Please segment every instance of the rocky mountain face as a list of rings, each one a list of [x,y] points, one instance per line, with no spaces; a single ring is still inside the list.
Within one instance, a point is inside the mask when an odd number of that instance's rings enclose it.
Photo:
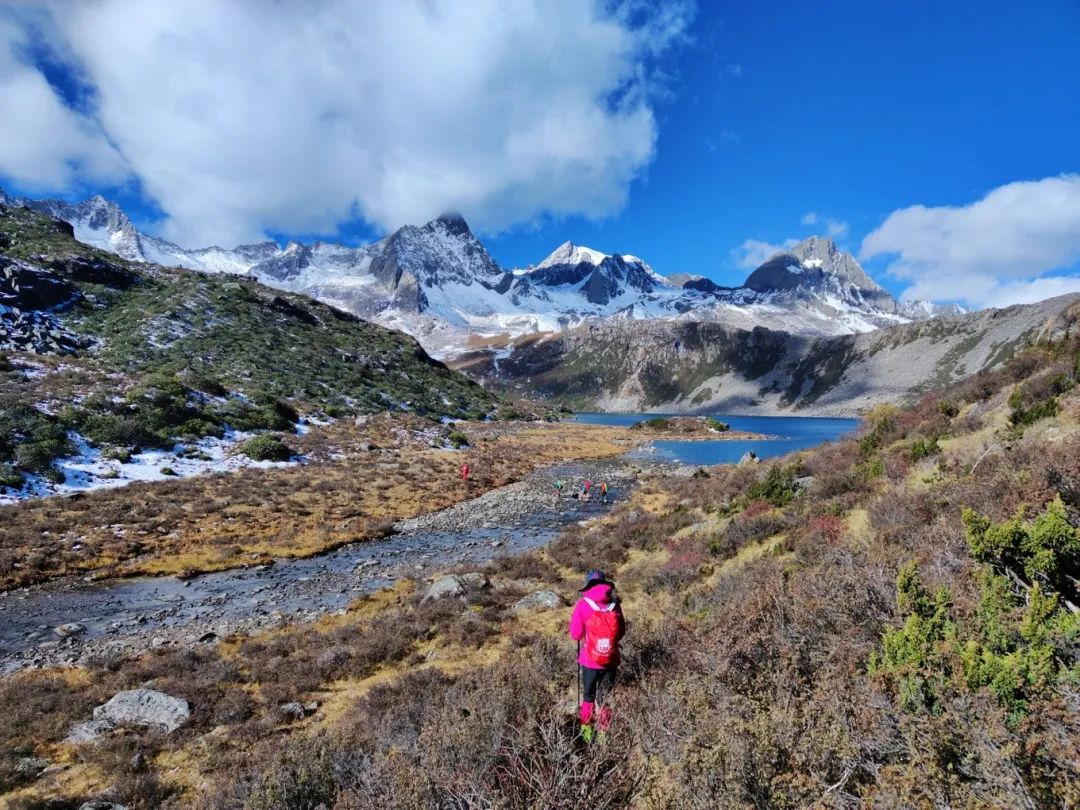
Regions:
[[[458,358],[454,365],[496,389],[559,401],[580,410],[841,415],[854,415],[881,402],[910,400],[1003,361],[1035,340],[1061,336],[1080,316],[1080,296],[1071,295],[1033,304],[897,325],[865,333],[842,335],[805,335],[762,328],[742,329],[715,322],[690,321],[608,322],[590,324],[560,333],[525,337],[497,351],[477,351]]]
[[[526,334],[559,331],[602,319],[701,321],[747,330],[759,327],[805,335],[853,334],[944,314],[925,301],[903,306],[865,274],[857,262],[828,239],[813,237],[772,258],[753,272],[741,287],[723,287],[697,275],[663,277],[634,255],[609,255],[567,241],[536,265],[508,271],[498,265],[459,214],[447,214],[421,226],[405,226],[374,244],[352,247],[323,242],[306,245],[294,242],[281,249],[273,241],[229,249],[214,247],[190,250],[138,231],[118,205],[98,197],[78,204],[5,198],[0,191],[0,203],[21,204],[71,223],[78,240],[135,261],[249,276],[281,289],[304,293],[361,316],[415,335],[432,354],[451,358],[478,345],[499,345]]]

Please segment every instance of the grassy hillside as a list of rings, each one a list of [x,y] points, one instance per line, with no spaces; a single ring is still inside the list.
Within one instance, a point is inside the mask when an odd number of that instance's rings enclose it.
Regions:
[[[288,430],[301,413],[340,416],[401,409],[432,417],[481,418],[495,410],[496,397],[428,356],[415,341],[299,295],[280,293],[251,281],[130,263],[75,242],[67,225],[24,209],[0,209],[0,267],[6,274],[0,287],[13,310],[0,312],[0,344],[35,351],[0,351],[0,486],[17,486],[26,473],[57,476],[51,460],[72,450],[66,435],[72,430],[117,454],[220,434],[228,427],[243,430]],[[38,361],[41,354],[64,357],[64,362]]]
[[[599,522],[570,528],[545,551],[491,564],[493,587],[457,600],[422,602],[423,589],[406,582],[319,623],[182,651],[164,649],[82,670],[29,673],[0,682],[0,745],[8,788],[16,787],[16,757],[36,752],[70,765],[22,792],[21,807],[37,807],[37,797],[107,795],[132,807],[287,808],[571,807],[586,797],[595,807],[1071,807],[1080,804],[1080,411],[1080,344],[1071,337],[1035,348],[907,409],[878,408],[857,436],[765,465],[716,468],[692,477],[647,477],[631,502]],[[543,612],[513,610],[520,595],[544,586],[573,600],[585,568],[606,569],[619,585],[630,624],[615,704],[616,725],[606,745],[586,748],[574,735],[574,645],[564,636],[568,609]],[[195,721],[180,735],[128,734],[101,745],[74,747],[60,742],[68,727],[117,690],[146,682],[195,703]],[[277,707],[290,700],[321,702],[315,714],[285,721]],[[128,764],[138,751],[147,764],[134,773]]]

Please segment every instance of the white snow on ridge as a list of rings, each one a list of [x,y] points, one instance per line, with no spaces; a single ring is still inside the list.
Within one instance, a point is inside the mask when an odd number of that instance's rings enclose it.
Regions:
[[[56,465],[65,475],[64,483],[54,484],[37,475],[27,475],[27,483],[18,491],[0,490],[0,505],[46,496],[121,487],[139,481],[160,481],[218,472],[230,472],[249,467],[274,468],[293,466],[301,462],[301,457],[286,462],[256,461],[235,452],[236,445],[257,434],[230,430],[223,438],[207,437],[189,447],[207,458],[187,458],[180,454],[183,446],[177,445],[170,450],[148,450],[131,456],[131,461],[126,463],[104,458],[100,448],[94,448],[78,433],[69,433],[69,437],[76,450],[76,454],[59,460]],[[164,474],[163,469],[173,470],[174,475]]]
[[[536,270],[543,269],[554,265],[569,264],[573,265],[585,262],[594,265],[600,265],[609,255],[584,246],[578,246],[568,240],[559,246],[541,262],[535,266]]]

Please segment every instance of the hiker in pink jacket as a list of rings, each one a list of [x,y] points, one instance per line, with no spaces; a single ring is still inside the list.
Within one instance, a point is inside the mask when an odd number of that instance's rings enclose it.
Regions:
[[[619,642],[625,634],[625,621],[614,586],[600,570],[590,570],[587,575],[581,598],[574,607],[569,625],[569,637],[579,642],[578,661],[582,686],[580,717],[583,738],[588,742],[592,742],[594,709],[601,688],[606,696],[611,694],[619,661]],[[598,732],[603,735],[611,725],[611,711],[609,706],[602,705],[598,714]]]

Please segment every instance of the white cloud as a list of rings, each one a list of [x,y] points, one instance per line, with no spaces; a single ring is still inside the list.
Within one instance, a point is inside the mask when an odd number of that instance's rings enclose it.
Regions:
[[[803,216],[800,221],[802,225],[813,227],[821,224],[825,224],[825,234],[830,238],[837,240],[845,238],[849,234],[850,227],[848,222],[828,217],[824,217],[814,211],[810,211]]]
[[[1080,277],[1062,274],[1080,262],[1080,174],[1004,184],[969,205],[929,207],[919,205],[895,211],[862,242],[861,255],[865,260],[884,255],[893,257],[886,272],[911,282],[903,297],[961,301],[978,306],[996,306],[1031,301],[1080,289]]]
[[[797,244],[799,240],[790,237],[779,244],[775,244],[755,239],[748,239],[731,251],[736,265],[739,269],[751,270],[755,269],[774,255],[783,251]]]
[[[0,97],[3,101],[3,111],[0,115],[0,176],[7,176],[29,190],[65,188],[80,178],[89,181],[118,182],[128,174],[122,159],[93,120],[70,109],[61,102],[45,78],[26,56],[30,43],[29,33],[13,20],[0,17]]]
[[[427,220],[450,208],[461,210],[479,230],[494,231],[543,215],[607,216],[624,206],[630,183],[652,159],[658,134],[652,107],[652,60],[684,38],[691,11],[687,0],[658,6],[630,2],[614,9],[602,0],[469,0],[403,0],[399,2],[194,0],[181,3],[105,0],[99,3],[55,2],[52,34],[77,58],[97,93],[99,125],[120,150],[143,187],[168,214],[165,233],[183,244],[232,243],[257,238],[268,230],[332,232],[337,224],[357,214],[387,229]],[[19,147],[0,137],[0,167],[19,181],[61,190],[70,180],[71,137],[22,138]],[[17,132],[46,133],[46,124],[37,105],[21,105]],[[21,174],[12,171],[13,150],[31,153]]]

